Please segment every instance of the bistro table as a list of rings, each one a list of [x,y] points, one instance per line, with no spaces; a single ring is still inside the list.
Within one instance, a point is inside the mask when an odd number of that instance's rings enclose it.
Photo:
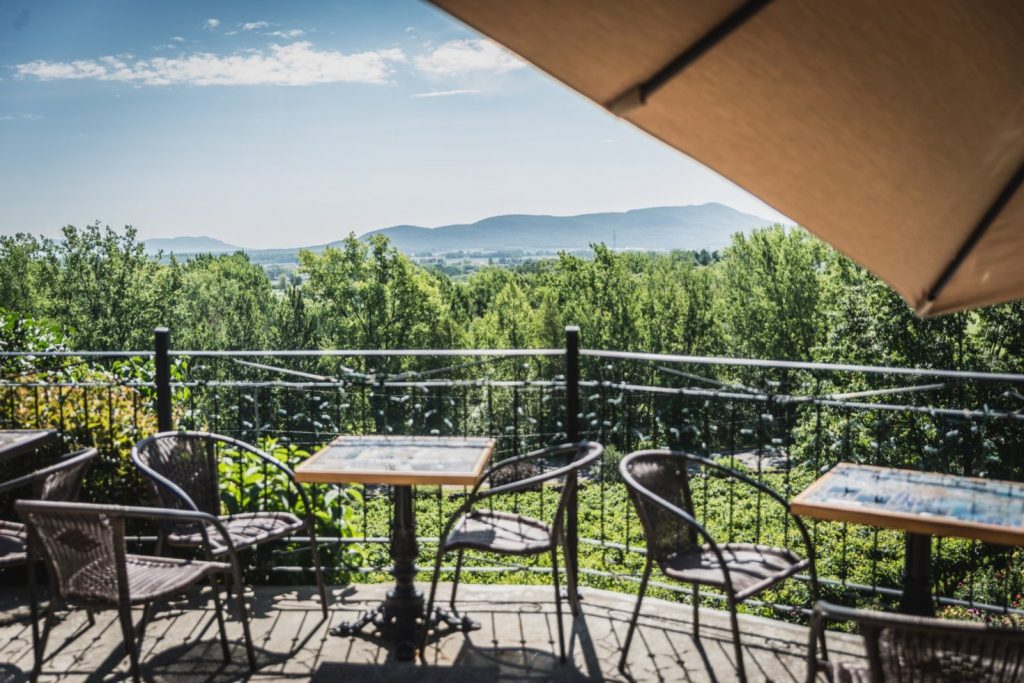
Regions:
[[[0,463],[5,463],[19,456],[48,444],[56,439],[57,435],[56,430],[49,429],[45,430],[0,430]]]
[[[390,552],[394,565],[391,572],[395,579],[395,586],[382,604],[366,612],[355,622],[346,622],[331,630],[333,635],[349,636],[372,624],[376,632],[396,643],[395,655],[398,660],[414,659],[417,630],[421,620],[431,626],[444,621],[452,630],[471,630],[480,626],[468,618],[458,618],[439,608],[431,615],[425,615],[423,595],[415,586],[417,545],[412,489],[413,485],[475,485],[490,459],[495,445],[494,439],[470,437],[394,436],[340,436],[295,469],[296,479],[301,482],[334,484],[343,483],[383,484],[393,486],[394,500]]]
[[[839,463],[797,496],[790,505],[794,514],[825,520],[848,522],[907,531],[903,593],[899,608],[901,612],[926,616],[934,614],[930,574],[931,536],[959,537],[1006,545],[1024,545],[1024,483],[1020,483],[846,463]]]

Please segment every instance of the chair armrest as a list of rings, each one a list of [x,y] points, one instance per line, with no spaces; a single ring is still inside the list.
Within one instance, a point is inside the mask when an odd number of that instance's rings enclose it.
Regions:
[[[17,478],[0,483],[0,494],[6,493],[12,491],[31,485],[40,478],[41,473],[38,471],[29,473]]]
[[[0,494],[28,486],[42,479],[51,474],[75,465],[82,460],[87,460],[97,455],[96,448],[86,448],[63,456],[58,462],[39,470],[34,471],[17,478],[0,483]]]
[[[505,494],[523,490],[542,484],[547,481],[569,475],[574,471],[590,464],[586,458],[579,460],[574,460],[553,470],[495,487],[490,488],[482,493],[478,492],[483,482],[491,479],[494,473],[509,466],[520,464],[541,456],[551,457],[563,453],[576,453],[595,445],[598,449],[595,459],[603,452],[603,447],[595,442],[584,441],[578,443],[561,445],[536,451],[503,461],[493,466],[484,472],[478,480],[469,497],[474,503],[493,496]]]
[[[237,562],[236,551],[232,540],[225,526],[216,516],[200,511],[190,511],[134,506],[111,506],[113,510],[119,511],[122,516],[129,518],[157,520],[184,523],[193,522],[198,524],[206,547],[208,556],[212,555],[212,547],[207,530],[207,525],[212,526],[218,533],[233,562]]]

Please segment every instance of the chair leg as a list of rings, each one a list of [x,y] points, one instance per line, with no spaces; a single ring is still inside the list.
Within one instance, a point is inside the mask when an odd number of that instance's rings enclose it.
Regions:
[[[693,613],[692,617],[693,627],[693,633],[695,638],[699,638],[700,618],[699,608],[700,604],[700,589],[699,584],[694,583],[692,587],[692,593]]]
[[[219,589],[215,575],[211,573],[208,577],[208,581],[213,593],[213,599],[215,607],[215,611],[221,643],[223,657],[225,662],[231,662],[230,650],[227,638],[222,602],[220,598]]]
[[[41,635],[39,638],[39,644],[38,649],[34,652],[35,660],[32,675],[32,681],[36,680],[41,672],[42,666],[44,659],[45,647],[52,627],[56,619],[55,614],[56,610],[52,601],[44,617],[44,623]]]
[[[418,647],[420,654],[420,659],[422,663],[426,664],[426,642],[431,620],[441,565],[445,552],[443,544],[439,546],[435,562],[434,570],[432,575],[431,586],[424,616],[424,620],[419,635]]]
[[[311,550],[318,590],[321,602],[322,613],[325,620],[328,616],[328,601],[320,556],[316,540],[315,533],[312,527],[312,520],[308,524],[308,526]]]
[[[551,551],[552,573],[555,594],[556,614],[557,626],[559,641],[560,661],[564,664],[566,660],[564,637],[564,630],[562,616],[558,563],[557,558],[558,549],[556,545]]]
[[[457,559],[453,582],[449,603],[452,612],[457,612],[455,604],[457,591],[461,574],[462,567],[464,556],[464,549],[460,548],[457,553]]]
[[[743,656],[743,652],[738,621],[735,596],[730,592],[728,598],[728,602],[736,659],[736,665],[738,680],[743,683],[747,680],[745,672],[745,668]]]
[[[34,658],[33,679],[37,676],[42,660],[42,654],[43,646],[38,624],[39,610],[36,581],[35,573],[36,565],[32,556],[30,554],[27,566],[30,617],[31,623],[33,652]]]
[[[810,574],[811,584],[811,607],[812,612],[820,599],[820,588],[817,577],[816,568],[812,561]],[[828,656],[825,630],[823,627],[820,632],[820,657],[822,661],[828,661]]]
[[[626,638],[623,645],[618,669],[624,672],[627,659],[628,653],[637,623],[642,603],[652,569],[652,561],[648,556],[645,566],[640,585],[636,603],[627,632]]]
[[[244,598],[244,588],[241,580],[241,576],[236,563],[233,563],[232,571],[234,587],[237,594],[237,605],[239,613],[239,618],[242,623],[248,662],[250,670],[254,671],[256,668],[256,659],[253,645],[247,611]]]
[[[567,596],[571,611],[574,617],[578,617],[580,613],[579,596],[577,581],[578,568],[577,559],[568,552],[568,545],[563,543],[563,551],[565,559]]]
[[[122,602],[118,607],[119,619],[123,635],[124,645],[130,661],[130,667],[132,679],[137,682],[141,680],[139,665],[138,650],[136,646],[135,637],[131,616],[130,606]]]

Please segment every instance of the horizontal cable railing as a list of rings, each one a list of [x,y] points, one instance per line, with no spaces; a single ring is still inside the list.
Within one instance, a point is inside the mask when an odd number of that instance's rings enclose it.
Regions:
[[[577,420],[580,435],[606,444],[605,462],[581,480],[578,509],[580,574],[594,585],[630,590],[643,564],[644,539],[616,469],[619,457],[635,449],[661,447],[680,449],[731,462],[789,499],[837,462],[844,461],[1024,481],[1024,375],[655,354],[580,349]],[[487,435],[496,439],[498,460],[566,439],[566,349],[447,349],[443,350],[217,351],[171,351],[169,388],[175,427],[211,430],[265,446],[292,467],[339,434],[393,434]],[[69,445],[98,444],[106,456],[91,478],[95,498],[133,504],[150,500],[125,457],[133,441],[157,430],[154,352],[0,352],[0,427],[56,427]],[[811,522],[820,575],[830,597],[865,602],[898,598],[904,557],[900,532],[842,523]],[[933,544],[934,575],[939,605],[1018,614],[1024,586],[1024,560],[1016,549],[957,539],[936,539]],[[386,549],[392,507],[387,487],[314,485],[315,500],[327,512],[318,531],[338,572],[383,573],[390,564]],[[762,495],[740,490],[736,482],[703,477],[694,481],[695,505],[717,538],[784,545],[796,542],[796,531]],[[294,500],[280,498],[270,473],[237,467],[220,472],[239,509],[294,505]],[[422,488],[416,494],[420,537],[426,554],[446,519],[466,493],[461,487]],[[550,570],[542,563],[498,563],[484,556],[465,569],[486,578],[518,572],[520,578]],[[806,607],[806,591],[798,587],[769,593],[761,605],[783,611]],[[540,489],[508,503],[526,513],[551,508],[557,493]],[[284,574],[306,571],[307,558],[297,549],[276,565]]]

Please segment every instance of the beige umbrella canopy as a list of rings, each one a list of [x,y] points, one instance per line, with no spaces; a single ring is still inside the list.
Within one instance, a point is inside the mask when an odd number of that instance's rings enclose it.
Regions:
[[[440,7],[634,125],[714,169],[806,227],[887,282],[924,317],[1024,297],[1024,0],[431,0]]]

